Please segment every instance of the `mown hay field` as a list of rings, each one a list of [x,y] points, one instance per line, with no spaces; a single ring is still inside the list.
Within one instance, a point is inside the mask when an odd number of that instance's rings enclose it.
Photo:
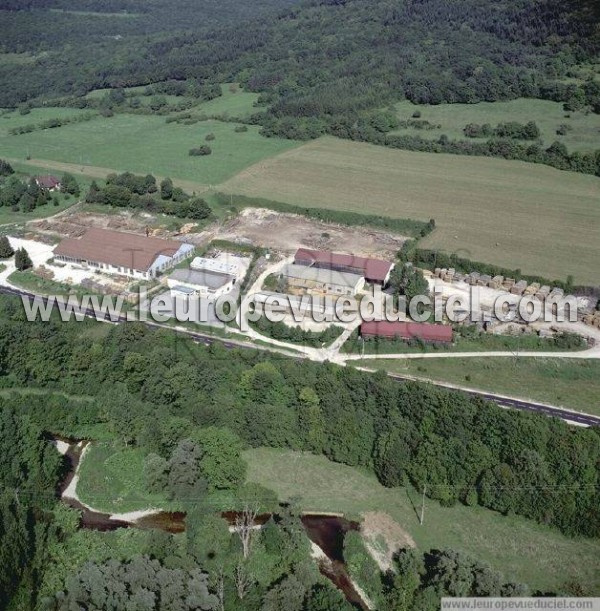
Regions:
[[[253,165],[222,185],[223,191],[302,205],[421,220],[436,219],[437,229],[422,242],[423,246],[441,249],[474,259],[564,280],[571,273],[578,283],[599,284],[600,276],[597,261],[600,254],[600,178],[558,170],[545,166],[498,159],[403,151],[331,138],[322,138]]]

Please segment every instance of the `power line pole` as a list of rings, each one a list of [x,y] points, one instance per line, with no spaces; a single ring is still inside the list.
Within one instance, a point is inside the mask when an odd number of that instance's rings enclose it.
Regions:
[[[425,503],[426,489],[426,485],[423,486],[422,500],[422,504],[420,516],[420,524],[422,525],[424,522],[424,515]]]

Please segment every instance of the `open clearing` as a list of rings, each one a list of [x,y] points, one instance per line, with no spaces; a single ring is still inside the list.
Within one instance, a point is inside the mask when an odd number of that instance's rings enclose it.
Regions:
[[[363,360],[353,363],[359,366],[385,370],[396,373],[443,381],[471,388],[547,403],[600,416],[600,362],[596,360],[570,359],[490,357],[483,359],[468,358],[396,360]]]
[[[503,573],[506,578],[528,583],[533,588],[553,590],[570,581],[578,582],[591,592],[600,594],[600,577],[597,560],[600,554],[600,541],[591,539],[571,539],[551,529],[516,516],[507,517],[483,508],[458,505],[447,509],[430,500],[426,501],[425,522],[421,527],[416,511],[420,509],[420,496],[415,490],[403,488],[386,489],[372,475],[355,468],[330,462],[325,457],[286,450],[259,448],[246,451],[244,455],[249,464],[248,481],[259,483],[274,490],[282,501],[294,499],[303,510],[319,512],[323,511],[342,512],[353,518],[366,511],[384,511],[412,537],[420,550],[438,549],[446,547],[463,550],[484,561]]]
[[[495,127],[498,123],[514,121],[524,124],[534,120],[540,130],[542,144],[547,147],[555,141],[565,144],[569,151],[592,152],[600,147],[600,116],[594,113],[574,112],[564,112],[562,103],[545,100],[529,99],[522,98],[505,102],[484,102],[473,104],[415,105],[408,101],[404,101],[395,105],[399,120],[411,120],[414,112],[418,110],[421,114],[420,120],[425,120],[441,128],[431,129],[418,129],[414,128],[398,129],[394,133],[418,136],[428,139],[438,139],[443,133],[450,138],[476,142],[486,140],[467,138],[462,129],[469,123],[483,124],[488,123]],[[565,136],[560,136],[555,132],[563,124],[571,127]]]
[[[209,120],[190,125],[167,124],[164,117],[120,114],[109,118],[98,117],[88,121],[40,131],[3,138],[0,147],[0,157],[23,159],[28,155],[38,160],[69,163],[76,167],[93,166],[120,171],[130,171],[144,175],[149,173],[192,181],[197,184],[209,185],[218,183],[260,160],[297,146],[297,142],[280,139],[270,139],[259,136],[259,127],[249,126],[247,132],[235,133],[236,124]],[[189,156],[189,149],[205,144],[205,137],[211,133],[215,135],[215,140],[209,143],[213,153],[208,156]]]
[[[579,283],[597,284],[600,279],[597,262],[600,251],[597,229],[600,224],[600,178],[560,171],[549,167],[507,160],[394,150],[367,144],[350,142],[327,137],[314,141],[248,168],[223,185],[222,191],[276,200],[293,204],[421,220],[436,219],[437,229],[421,243],[466,257],[555,278],[565,278],[571,273]]]
[[[108,445],[93,444],[89,449],[85,458],[81,463],[77,491],[78,496],[82,502],[98,510],[109,513],[135,511],[142,509],[155,508],[167,508],[169,504],[163,494],[152,494],[146,491],[142,475],[143,471],[144,454],[142,450],[129,448],[121,450],[116,450]]]

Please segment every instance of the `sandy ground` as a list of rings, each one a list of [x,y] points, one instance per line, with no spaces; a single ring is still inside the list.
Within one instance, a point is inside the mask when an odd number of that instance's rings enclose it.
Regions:
[[[312,248],[346,252],[361,256],[373,256],[384,259],[395,258],[396,254],[406,239],[405,237],[365,227],[351,227],[324,223],[293,214],[284,214],[261,208],[247,208],[218,231],[218,237],[232,241],[242,239],[261,246],[275,249],[287,253],[291,253],[301,246]]]
[[[392,519],[390,515],[384,512],[367,512],[363,514],[363,521],[361,527],[361,533],[366,546],[369,552],[383,572],[393,569],[393,555],[400,549],[417,546],[411,536],[396,522]]]

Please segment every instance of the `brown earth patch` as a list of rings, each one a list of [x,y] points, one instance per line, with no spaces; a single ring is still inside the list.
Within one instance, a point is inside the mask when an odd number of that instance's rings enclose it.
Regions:
[[[393,556],[399,549],[411,547],[416,547],[415,542],[408,532],[406,532],[388,513],[372,511],[374,512],[366,512],[362,514],[363,520],[361,527],[361,532],[366,546],[370,553],[381,569],[383,571],[391,570],[393,566]]]

